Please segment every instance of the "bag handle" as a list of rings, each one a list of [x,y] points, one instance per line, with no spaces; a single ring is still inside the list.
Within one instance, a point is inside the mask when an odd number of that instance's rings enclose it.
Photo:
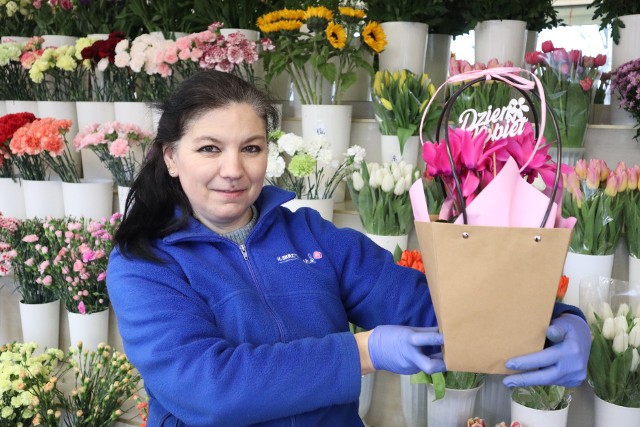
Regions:
[[[436,91],[427,105],[420,121],[419,134],[421,145],[425,143],[423,139],[423,126],[428,111],[438,92],[449,83],[464,82],[462,86],[453,93],[445,103],[443,112],[438,119],[436,131],[435,140],[439,142],[443,121],[444,125],[444,138],[457,194],[460,201],[460,208],[464,224],[468,223],[467,219],[466,204],[462,192],[462,188],[458,174],[456,170],[450,145],[448,130],[449,119],[452,107],[456,99],[468,88],[477,83],[492,80],[514,87],[522,94],[531,110],[534,118],[534,132],[536,139],[536,144],[530,156],[520,170],[521,173],[533,159],[542,142],[542,131],[546,123],[546,112],[550,114],[557,138],[557,146],[556,161],[557,165],[553,187],[549,198],[549,202],[541,223],[540,228],[544,228],[550,215],[560,183],[561,173],[562,147],[560,133],[556,117],[551,107],[546,104],[543,86],[535,74],[517,67],[500,67],[468,72],[449,77]],[[540,102],[542,113],[538,122],[538,114],[527,91],[531,92]],[[518,74],[523,72],[528,73],[534,80],[529,80]]]

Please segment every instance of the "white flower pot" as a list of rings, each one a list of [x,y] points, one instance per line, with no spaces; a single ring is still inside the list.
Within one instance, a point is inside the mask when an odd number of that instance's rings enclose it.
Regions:
[[[502,383],[506,375],[486,375],[482,386],[478,394],[477,408],[476,413],[478,417],[483,418],[488,426],[493,426],[502,421],[508,421],[510,414],[510,410],[511,390]]]
[[[468,419],[474,417],[474,411],[476,396],[481,386],[473,389],[464,390],[446,389],[445,396],[441,399],[435,401],[435,392],[432,385],[428,383],[427,388],[428,394],[427,401],[428,405],[427,412],[429,426],[446,427],[459,427],[464,425]]]
[[[3,116],[7,114],[6,103],[6,101],[4,100],[0,100],[0,116]]]
[[[526,41],[526,22],[517,20],[487,20],[477,24],[475,28],[475,62],[481,62],[486,64],[490,59],[496,58],[501,64],[510,59],[515,66],[521,66],[524,60],[524,53]]]
[[[71,346],[76,346],[80,340],[83,344],[83,350],[95,351],[99,343],[108,343],[109,323],[109,319],[110,309],[108,308],[100,312],[88,314],[83,314],[67,312]]]
[[[369,411],[373,397],[373,393],[375,381],[375,372],[362,376],[361,383],[361,390],[359,398],[359,415],[361,419],[364,419]]]
[[[520,422],[525,427],[565,427],[567,424],[569,406],[558,410],[542,410],[529,408],[511,400],[511,420]]]
[[[406,423],[407,427],[427,427],[427,413],[428,399],[427,384],[411,384],[411,375],[400,375],[400,386],[402,410]]]
[[[408,234],[397,236],[387,236],[365,233],[367,237],[374,241],[377,245],[387,250],[393,254],[397,245],[403,250],[407,249],[408,245]]]
[[[428,35],[424,72],[428,74],[432,83],[436,88],[446,81],[448,74],[450,54],[450,48],[452,39],[452,35],[432,33]],[[441,91],[438,96],[444,101],[445,91]]]
[[[608,255],[593,255],[577,254],[568,251],[563,270],[563,274],[569,278],[569,283],[567,291],[563,300],[564,303],[577,306],[579,305],[580,285],[580,281],[584,278],[598,276],[610,278],[612,274],[614,254]]]
[[[403,160],[414,167],[418,164],[418,156],[420,143],[419,136],[410,136],[405,143],[403,153],[400,152],[400,146],[398,136],[394,135],[381,135],[381,154],[383,163],[398,163]]]
[[[97,102],[90,101],[86,102],[76,102],[77,115],[78,119],[78,128],[81,133],[89,125],[97,123],[102,124],[115,121],[115,114],[114,103],[110,102]],[[95,153],[88,148],[80,150],[82,164],[83,176],[86,179],[112,179],[111,172],[104,166]]]
[[[424,23],[395,21],[397,22],[382,22],[381,26],[385,33],[387,40],[387,44],[385,48],[379,55],[379,70],[383,71],[387,70],[392,71],[407,69],[411,71],[415,74],[420,75],[424,72],[424,68],[427,48],[428,25]]]
[[[637,258],[632,255],[629,255],[629,282],[636,282],[640,283],[640,258]]]
[[[619,19],[624,23],[625,27],[620,29],[620,40],[618,44],[613,43],[612,48],[611,69],[615,70],[621,65],[627,62],[638,58],[639,54],[638,47],[640,43],[640,14],[619,16]]]
[[[11,178],[0,178],[0,211],[4,216],[13,217],[19,219],[26,219],[26,214],[24,202],[24,193],[19,179],[14,180]]]
[[[329,221],[333,221],[334,203],[333,198],[327,199],[300,199],[296,198],[283,204],[282,206],[287,208],[293,212],[297,211],[299,208],[308,207],[314,209],[319,212],[322,217],[323,218]]]
[[[19,303],[23,342],[34,342],[38,343],[38,348],[35,353],[42,354],[46,348],[59,348],[60,301],[57,300],[49,303],[37,304],[26,304],[22,302]]]
[[[0,43],[11,43],[9,42],[18,43],[26,43],[29,39],[29,37],[19,36],[4,36],[0,37]]]
[[[346,151],[350,145],[351,131],[352,105],[302,105],[302,137],[305,139],[311,139],[320,135],[325,136],[330,145],[333,159],[342,159]],[[339,203],[344,201],[345,191],[345,184],[340,182],[333,196],[335,202]],[[330,168],[324,172],[329,175],[333,172]]]
[[[293,95],[293,89],[291,79],[287,73],[283,72],[280,74],[275,76],[271,81],[271,83],[268,88],[269,92],[274,100],[279,101],[289,102]]]
[[[44,40],[42,46],[43,49],[50,47],[73,46],[78,38],[79,37],[60,35],[42,35]]]
[[[632,408],[616,405],[605,401],[596,396],[594,409],[595,421],[595,427],[615,427],[619,426],[630,427],[640,427],[640,408]]]
[[[107,40],[109,36],[109,34],[105,33],[94,33],[86,35],[88,36],[86,37],[89,38],[96,40]]]
[[[119,122],[136,124],[144,130],[146,131],[153,132],[153,121],[151,109],[149,104],[141,102],[114,102],[114,119]]]
[[[113,209],[113,181],[104,179],[90,180],[84,179],[79,183],[69,183],[63,182],[62,187],[65,215],[69,216],[90,218],[97,220],[110,217]]]
[[[64,205],[62,193],[62,186],[60,181],[42,181],[22,180],[25,209],[25,214],[26,218],[45,218],[49,216],[56,218],[60,218],[64,216]]]
[[[528,52],[532,52],[537,50],[538,33],[537,31],[527,30],[526,36],[525,53]]]
[[[119,208],[118,212],[124,214],[126,205],[126,200],[130,190],[130,187],[119,186],[117,187],[118,195],[118,204]]]
[[[29,112],[33,114],[37,117],[39,117],[38,106],[36,101],[9,100],[5,101],[6,114],[12,114],[24,112]]]
[[[260,38],[260,34],[259,31],[245,29],[231,28],[220,28],[220,32],[222,36],[226,37],[231,34],[238,32],[242,34],[246,39],[251,41],[258,42]]]

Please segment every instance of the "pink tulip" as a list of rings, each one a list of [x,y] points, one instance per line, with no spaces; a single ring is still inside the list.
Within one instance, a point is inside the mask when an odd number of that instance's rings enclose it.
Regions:
[[[606,55],[600,54],[599,54],[595,57],[594,61],[594,65],[595,67],[599,67],[605,65],[606,61]]]
[[[615,175],[617,174],[611,173],[607,179],[606,184],[606,186],[604,192],[607,196],[613,197],[618,193],[620,189],[620,186],[619,177]]]
[[[525,55],[525,62],[530,65],[534,65],[543,64],[545,61],[545,56],[541,53],[543,52],[535,51],[533,52],[527,52]]]
[[[500,66],[499,62],[497,58],[491,58],[487,63],[487,68],[496,68]]]
[[[599,172],[596,168],[590,167],[589,167],[587,171],[587,175],[586,182],[587,188],[594,190],[598,189],[600,184],[600,177]]]
[[[584,79],[579,81],[579,83],[583,91],[586,91],[584,92],[591,90],[593,83],[592,79],[589,77],[585,77]]]
[[[555,50],[555,48],[552,42],[550,41],[545,41],[544,43],[543,41],[541,48],[542,48],[542,52],[547,53]]]
[[[586,68],[590,68],[594,67],[595,62],[595,58],[590,56],[584,55],[582,61],[582,66]]]
[[[572,65],[574,67],[582,63],[582,52],[583,51],[574,49],[575,50],[570,50],[567,55],[568,55],[568,59],[569,61]]]
[[[627,169],[627,182],[628,180],[627,188],[630,190],[637,190],[638,188],[638,176],[640,168],[640,164],[635,166]]]

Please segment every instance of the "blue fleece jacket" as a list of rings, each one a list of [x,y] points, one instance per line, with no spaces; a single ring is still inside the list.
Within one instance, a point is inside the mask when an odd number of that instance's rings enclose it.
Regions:
[[[185,229],[153,242],[154,251],[165,263],[124,257],[117,248],[111,254],[107,276],[108,289],[127,355],[143,377],[150,398],[148,426],[184,426],[197,427],[258,425],[265,426],[362,426],[357,407],[361,381],[359,356],[355,340],[347,327],[350,322],[369,329],[382,324],[433,326],[436,321],[424,273],[395,265],[391,255],[357,231],[337,228],[313,210],[305,209],[292,213],[279,205],[293,198],[293,194],[267,185],[256,203],[260,218],[243,246],[211,231],[191,217]],[[553,315],[574,309],[557,305]]]

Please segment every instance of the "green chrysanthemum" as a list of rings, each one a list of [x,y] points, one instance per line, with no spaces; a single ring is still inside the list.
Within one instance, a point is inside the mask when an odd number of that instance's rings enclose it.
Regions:
[[[307,153],[298,154],[293,157],[290,162],[288,169],[292,175],[299,178],[308,176],[312,173],[316,165],[316,161],[311,155]]]

